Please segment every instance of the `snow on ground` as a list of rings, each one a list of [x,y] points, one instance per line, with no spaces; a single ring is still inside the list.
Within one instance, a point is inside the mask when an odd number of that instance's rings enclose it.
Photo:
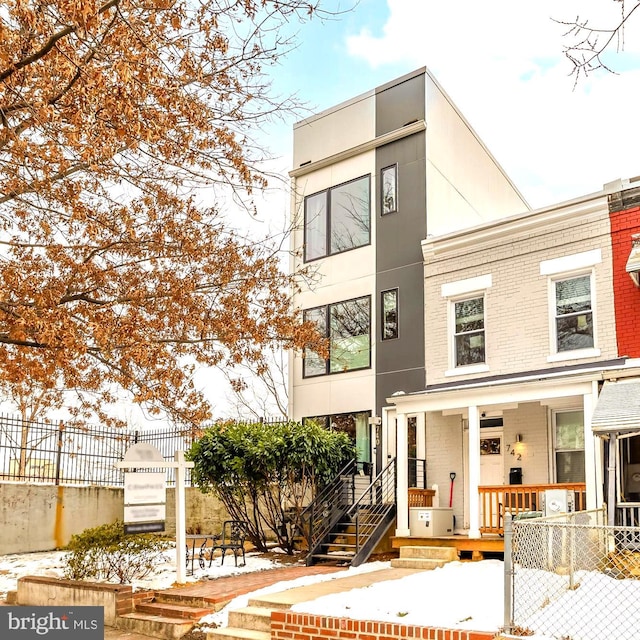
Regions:
[[[390,621],[406,624],[490,631],[498,631],[503,625],[504,564],[497,559],[475,562],[452,562],[439,569],[412,574],[399,580],[382,581],[365,588],[322,597],[295,606],[293,611],[356,619]],[[640,580],[615,580],[599,573],[583,573],[578,577],[580,588],[565,590],[561,598],[547,606],[539,605],[540,593],[531,595],[536,602],[520,602],[519,607],[533,605],[526,627],[533,629],[554,624],[554,637],[570,637],[575,640],[615,640],[638,637],[625,630],[640,628],[640,608],[628,606],[629,587],[637,591],[636,601],[640,599]],[[0,601],[8,591],[16,589],[18,577],[29,575],[63,577],[65,551],[0,556]],[[235,599],[221,611],[201,620],[202,630],[227,624],[228,611],[246,606],[248,598],[345,576],[345,572],[315,576],[308,576],[277,584]],[[196,576],[186,578],[190,582],[286,566],[278,561],[279,553],[269,554],[270,558],[262,554],[248,553],[246,567],[235,567],[233,561],[220,567],[218,562],[210,568],[196,569]],[[165,552],[153,575],[133,583],[135,589],[163,589],[175,585],[175,551]],[[586,629],[583,616],[574,613],[594,609],[605,594],[607,603],[628,603],[615,611],[615,622],[603,613],[590,618]],[[372,562],[347,570],[351,574],[388,568],[389,562]],[[533,640],[548,640],[547,635],[528,636]]]

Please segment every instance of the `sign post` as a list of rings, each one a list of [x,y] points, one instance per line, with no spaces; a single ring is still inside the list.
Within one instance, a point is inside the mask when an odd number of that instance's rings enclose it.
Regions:
[[[123,469],[176,469],[175,505],[176,537],[176,583],[184,583],[186,574],[186,533],[185,496],[186,468],[194,468],[194,463],[185,460],[184,451],[176,451],[174,461],[165,461],[159,450],[149,443],[136,443],[127,450],[123,461],[115,463],[116,468]],[[165,489],[166,473],[134,473],[125,473],[125,532],[132,533],[164,530],[165,500]]]

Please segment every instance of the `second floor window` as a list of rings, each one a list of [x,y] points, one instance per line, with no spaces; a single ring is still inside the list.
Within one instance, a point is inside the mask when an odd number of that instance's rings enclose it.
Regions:
[[[399,333],[398,316],[398,288],[387,290],[381,293],[382,321],[382,340],[388,340],[398,338]]]
[[[370,177],[367,175],[307,197],[304,203],[304,258],[305,262],[336,254],[370,244]]]
[[[555,314],[556,348],[557,352],[571,351],[590,348],[594,348],[593,318],[591,288],[591,276],[586,274],[581,276],[555,281],[554,285],[555,291]]]
[[[455,366],[457,367],[476,364],[485,362],[485,336],[484,313],[484,297],[471,298],[453,302],[455,319],[454,338]]]
[[[321,334],[329,339],[329,356],[326,360],[310,349],[305,349],[303,368],[303,377],[312,377],[334,373],[338,373],[371,367],[371,301],[369,296],[309,309],[304,312],[304,320],[315,322]]]

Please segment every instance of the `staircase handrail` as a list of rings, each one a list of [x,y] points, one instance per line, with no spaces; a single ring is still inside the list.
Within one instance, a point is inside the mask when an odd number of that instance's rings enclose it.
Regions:
[[[345,478],[349,478],[350,500],[343,505],[345,510],[354,498],[354,478],[356,471],[356,460],[351,460],[344,466],[332,480],[300,514],[300,523],[308,522],[308,528],[306,535],[308,547],[311,551],[333,526],[334,521],[340,517],[340,498],[344,496],[345,486]],[[332,505],[333,509],[326,509],[326,503]],[[319,516],[316,523],[316,516]]]
[[[366,504],[375,503],[373,504],[383,503],[385,499],[389,497],[388,485],[391,484],[393,492],[392,495],[393,499],[392,501],[395,505],[396,481],[395,470],[396,458],[392,458],[385,468],[379,473],[369,486],[348,509],[347,514],[352,517],[366,500],[370,500]],[[383,490],[381,496],[383,500],[378,500],[378,486]],[[389,483],[389,478],[393,481]]]
[[[345,476],[354,475],[356,468],[356,460],[354,459],[348,462],[336,475],[320,492],[300,513],[300,517],[304,519],[308,512],[313,510],[314,505],[326,499],[327,495],[334,493],[336,485],[341,484],[341,479]]]

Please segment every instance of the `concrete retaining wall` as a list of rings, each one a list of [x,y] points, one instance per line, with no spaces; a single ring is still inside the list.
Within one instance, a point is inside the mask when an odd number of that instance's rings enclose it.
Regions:
[[[123,518],[123,489],[91,486],[65,486],[0,483],[0,542],[0,555],[52,550],[62,548],[67,545],[73,535],[93,527]],[[201,492],[196,488],[187,488],[186,493],[186,523],[188,533],[213,533],[220,531],[222,521],[228,517],[227,512],[218,500]],[[175,536],[175,498],[173,489],[167,489],[166,532]]]

